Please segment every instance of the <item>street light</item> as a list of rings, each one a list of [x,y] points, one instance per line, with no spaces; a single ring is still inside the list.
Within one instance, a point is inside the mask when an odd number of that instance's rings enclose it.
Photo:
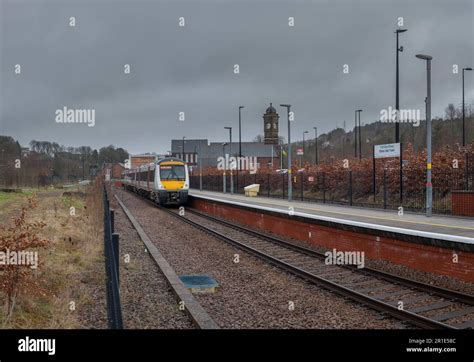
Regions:
[[[305,134],[309,133],[308,131],[304,131],[303,134],[303,154],[301,158],[301,166],[303,166],[303,158],[305,155]]]
[[[222,143],[223,161],[224,166],[223,179],[223,193],[226,193],[226,164],[225,151],[225,147],[227,144],[227,142],[223,142],[225,143]]]
[[[224,127],[224,128],[229,130],[229,139],[230,137],[229,146],[230,149],[229,154],[230,154],[229,159],[229,161],[231,156],[232,158],[232,127]],[[230,163],[230,191],[232,195],[233,193],[233,170],[232,172],[233,168],[232,163]]]
[[[464,94],[465,96],[464,76],[464,72],[467,71],[472,71],[472,68],[468,67],[462,69],[462,146],[464,147],[466,143],[465,134],[465,99]]]
[[[201,192],[202,190],[202,172],[201,155],[201,143],[199,143],[199,148],[197,157],[198,157],[199,176],[199,186]]]
[[[399,113],[399,52],[403,52],[403,46],[399,47],[399,34],[407,31],[407,29],[398,29],[395,31],[396,35],[396,111],[397,117],[395,127],[395,143],[399,143],[400,141],[400,125],[398,117]]]
[[[358,129],[359,147],[359,159],[361,159],[361,149],[362,145],[361,140],[361,129],[360,118],[360,114],[363,110],[361,109],[359,109],[355,111],[356,113],[356,122],[357,120],[357,114],[358,116]],[[355,156],[356,158],[357,156],[357,152]]]
[[[420,54],[417,54],[416,57],[423,60],[426,60],[427,68],[427,86],[426,109],[426,118],[427,126],[426,124],[427,134],[427,167],[426,190],[426,215],[431,217],[432,213],[432,163],[432,155],[431,144],[432,140],[431,125],[431,64],[432,56]]]
[[[313,128],[315,132],[315,164],[318,164],[318,140],[317,131],[317,127],[313,127]]]
[[[245,108],[243,107],[245,106],[239,106],[239,157],[242,157],[241,140],[241,109]]]
[[[292,174],[291,167],[292,167],[291,156],[291,136],[290,117],[290,113],[291,105],[287,104],[281,104],[280,107],[285,107],[287,110],[288,135],[288,160],[287,164],[288,172],[288,201],[292,202],[292,182],[291,178]]]
[[[185,160],[185,138],[187,137],[183,136],[182,139],[182,158],[184,162]]]

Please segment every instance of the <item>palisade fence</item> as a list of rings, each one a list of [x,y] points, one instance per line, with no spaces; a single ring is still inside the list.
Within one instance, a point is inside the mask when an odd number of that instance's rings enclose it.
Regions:
[[[293,186],[293,199],[304,201],[389,209],[396,209],[402,205],[404,209],[421,212],[425,211],[426,193],[426,171],[403,170],[401,188],[400,184],[400,169],[380,169],[374,174],[372,170],[366,171],[353,171],[345,170],[313,173],[309,172],[294,173],[292,177]],[[452,191],[465,190],[474,190],[474,170],[457,169],[443,170],[434,169],[432,173],[433,195],[433,213],[448,214],[452,211],[451,198]],[[233,175],[234,193],[244,194],[244,187],[253,184],[260,184],[259,196],[287,198],[288,180],[288,174],[267,173],[245,174]],[[224,175],[207,175],[202,177],[202,190],[223,192]],[[191,176],[191,188],[200,189],[199,176]],[[227,192],[230,192],[230,175],[226,175],[225,179]]]
[[[106,276],[107,302],[108,323],[109,329],[123,329],[122,315],[120,299],[119,284],[119,235],[114,232],[114,211],[110,209],[110,203],[108,197],[107,191],[104,184],[103,200],[104,202],[104,249]]]

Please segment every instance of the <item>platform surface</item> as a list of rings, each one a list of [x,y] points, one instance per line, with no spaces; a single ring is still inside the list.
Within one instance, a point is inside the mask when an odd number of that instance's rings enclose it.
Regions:
[[[287,214],[291,209],[294,215],[306,217],[383,230],[393,231],[413,235],[425,236],[443,240],[474,244],[474,219],[458,217],[434,215],[428,218],[425,214],[406,213],[400,217],[397,210],[384,210],[316,203],[296,201],[289,202],[283,199],[260,197],[248,197],[238,194],[224,194],[222,192],[200,191],[192,188],[189,193],[194,197],[206,199],[271,211],[281,212]]]

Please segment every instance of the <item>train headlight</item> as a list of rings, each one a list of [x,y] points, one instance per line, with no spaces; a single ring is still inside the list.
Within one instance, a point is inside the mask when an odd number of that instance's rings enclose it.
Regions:
[[[160,182],[158,185],[158,189],[162,189],[161,190],[165,188]]]

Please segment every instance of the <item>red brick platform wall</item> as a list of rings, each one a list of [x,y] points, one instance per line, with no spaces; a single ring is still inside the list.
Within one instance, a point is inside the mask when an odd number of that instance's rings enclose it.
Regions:
[[[331,250],[335,248],[339,251],[364,251],[366,259],[384,260],[423,271],[446,275],[474,283],[474,253],[462,251],[455,251],[444,248],[414,243],[350,231],[341,230],[334,228],[289,219],[259,212],[207,201],[200,199],[193,199],[193,206],[199,210],[235,222],[277,234],[284,237],[289,237],[327,248]],[[453,253],[458,254],[458,263],[453,263]]]

